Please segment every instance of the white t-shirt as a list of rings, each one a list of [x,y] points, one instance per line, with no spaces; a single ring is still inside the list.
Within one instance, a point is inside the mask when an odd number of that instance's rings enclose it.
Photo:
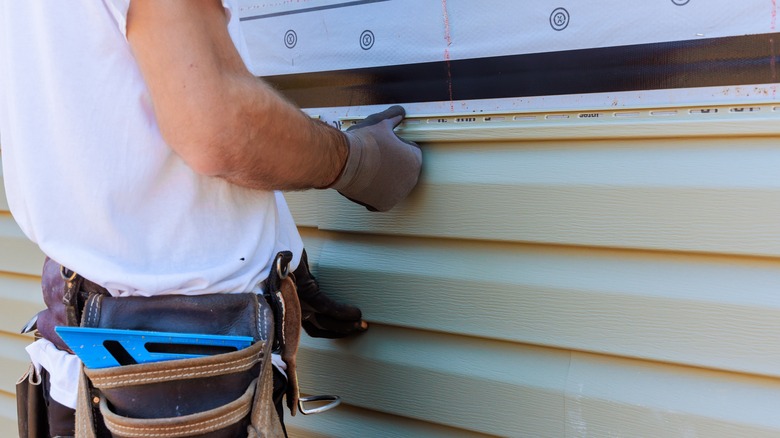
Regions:
[[[282,250],[293,251],[292,270],[297,266],[303,245],[282,193],[244,189],[219,179],[197,175],[165,144],[159,132],[148,91],[125,38],[125,20],[130,0],[90,0],[70,1],[0,0],[0,138],[5,186],[12,214],[26,235],[50,257],[119,296],[257,291],[257,284],[268,276],[275,253]],[[50,371],[53,399],[74,408],[80,362],[42,339],[27,348],[34,363]],[[228,30],[244,61],[249,62],[234,0],[222,0],[229,18]],[[285,364],[276,356],[273,362],[283,370]]]
[[[114,295],[195,294],[250,291],[268,275],[275,253],[290,249],[295,255],[292,267],[296,267],[303,246],[283,196],[277,192],[251,190],[232,185],[222,179],[197,175],[165,144],[158,129],[149,94],[125,37],[125,20],[130,0],[89,0],[57,2],[0,0],[0,138],[7,197],[13,216],[27,236],[39,245],[45,254],[91,280],[106,287]],[[224,0],[229,32],[245,62],[249,62],[234,0]]]

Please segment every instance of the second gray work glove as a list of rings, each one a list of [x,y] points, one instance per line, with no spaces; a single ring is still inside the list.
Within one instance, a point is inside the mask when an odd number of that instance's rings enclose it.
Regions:
[[[362,318],[362,313],[359,308],[351,305],[340,303],[332,299],[320,290],[318,282],[309,269],[307,254],[304,249],[299,265],[293,274],[296,283],[297,291],[302,313],[302,325],[309,336],[320,338],[340,338],[367,331],[368,325]]]
[[[373,114],[347,129],[345,134],[348,140],[349,152],[344,168],[338,178],[329,188],[334,188],[342,195],[372,211],[387,211],[406,198],[417,183],[421,169],[422,161],[421,150],[417,144],[401,139],[392,130],[404,119],[405,111],[402,106],[393,106],[381,112]]]

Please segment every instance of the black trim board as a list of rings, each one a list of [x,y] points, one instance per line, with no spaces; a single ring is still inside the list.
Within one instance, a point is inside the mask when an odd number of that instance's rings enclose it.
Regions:
[[[302,108],[335,107],[361,105],[577,94],[777,83],[778,55],[775,40],[780,46],[780,33],[762,34],[551,52],[435,62],[263,77]]]

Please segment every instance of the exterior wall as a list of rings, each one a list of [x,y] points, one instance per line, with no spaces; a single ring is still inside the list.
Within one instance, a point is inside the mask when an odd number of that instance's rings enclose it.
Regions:
[[[780,419],[773,410],[780,402],[780,301],[776,289],[780,281],[780,241],[777,237],[780,185],[775,165],[780,159],[776,122],[755,117],[717,121],[685,117],[681,120],[642,118],[628,124],[612,119],[550,123],[540,118],[538,123],[485,130],[481,127],[407,128],[405,135],[422,143],[425,161],[422,183],[408,202],[388,214],[369,213],[328,191],[295,193],[288,196],[324,290],[361,306],[373,327],[359,339],[335,341],[304,339],[300,378],[307,393],[341,393],[346,405],[329,414],[291,419],[294,436],[328,436],[691,437],[768,437],[780,434]]]
[[[774,163],[780,162],[779,125],[771,116],[721,119],[655,120],[533,123],[526,126],[407,128],[405,135],[422,143],[426,162],[422,182],[410,200],[390,213],[372,214],[329,191],[293,193],[288,196],[324,291],[361,306],[373,328],[357,339],[332,341],[303,338],[300,378],[305,392],[341,394],[345,405],[324,415],[288,419],[292,436],[321,437],[381,436],[640,437],[768,437],[780,434],[780,419],[773,410],[780,402],[780,261],[780,241],[776,229],[780,180]],[[37,278],[43,255],[21,235],[0,197],[0,434],[15,435],[14,382],[27,365],[23,347],[30,339],[14,333],[41,307]]]
[[[529,115],[529,123],[405,124],[402,135],[423,144],[425,167],[420,185],[410,199],[390,213],[369,213],[329,190],[292,193],[288,196],[322,288],[334,297],[360,305],[371,324],[370,332],[349,340],[302,339],[300,379],[306,394],[341,394],[344,405],[323,415],[287,419],[292,437],[774,437],[780,435],[780,274],[780,171],[780,111],[768,103],[755,112],[690,112],[685,109],[631,110],[638,118],[617,118],[608,110],[594,110],[605,117],[583,120],[574,113]],[[776,2],[757,2],[732,14],[706,2],[657,2],[658,19],[619,2],[570,6],[574,19],[566,34],[548,27],[548,5],[513,15],[493,6],[511,28],[521,28],[546,46],[541,52],[588,47],[583,38],[614,40],[615,45],[658,42],[631,39],[645,28],[636,22],[681,24],[666,41],[703,36],[718,37],[776,31]],[[28,364],[23,348],[31,339],[15,333],[42,305],[38,282],[43,255],[24,237],[9,214],[0,177],[0,436],[16,436],[14,382]],[[302,31],[300,48],[320,25],[328,38],[309,38],[310,51],[316,41],[342,52],[332,59],[361,61],[367,52],[354,37],[366,27],[410,38],[410,48],[427,41],[435,58],[458,54],[459,30],[472,25],[481,32],[490,19],[455,18],[464,2],[450,2],[449,12],[445,2],[415,2],[414,16],[444,17],[418,27],[405,8],[392,6],[403,16],[371,15],[373,21],[337,16],[339,26],[326,26],[324,18]],[[729,86],[776,81],[774,46],[757,45],[760,54],[737,66],[771,64],[759,80],[724,84],[722,98],[776,102],[775,89]],[[270,33],[274,46],[253,45],[261,57],[277,48],[279,62],[296,72],[307,59],[290,50],[281,37],[294,21],[287,14],[279,33]],[[675,48],[668,59],[690,61],[675,79],[681,81],[716,68],[720,76],[729,63],[702,64],[700,54],[687,59]],[[537,97],[535,108],[552,108],[568,96]],[[567,85],[581,72],[573,67],[570,75],[550,82]],[[247,2],[266,7],[286,9],[288,2]],[[614,81],[608,70],[589,79]],[[644,106],[641,93],[626,106]],[[452,76],[444,92],[453,100]],[[702,83],[675,83],[679,87],[703,87]],[[713,36],[731,21],[737,27]],[[436,100],[424,109],[454,103]],[[387,44],[391,54],[408,52]],[[329,101],[335,93],[316,89]],[[265,31],[273,20],[254,27]],[[481,50],[499,46],[493,39]]]
[[[8,210],[4,187],[0,177],[0,436],[8,437],[17,436],[15,389],[15,382],[22,374],[28,365],[27,355],[23,348],[32,340],[29,336],[18,335],[19,331],[30,318],[43,307],[40,291],[40,270],[44,257],[37,247],[26,239],[12,218]]]

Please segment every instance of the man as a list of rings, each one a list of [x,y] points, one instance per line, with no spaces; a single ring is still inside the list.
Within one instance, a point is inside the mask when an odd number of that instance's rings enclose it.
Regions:
[[[163,297],[213,297],[272,288],[277,254],[292,253],[289,265],[307,291],[300,298],[312,332],[334,338],[366,329],[357,309],[338,305],[320,293],[300,259],[304,249],[280,190],[334,188],[348,198],[372,210],[386,211],[404,199],[417,182],[421,164],[420,148],[395,136],[393,129],[405,115],[399,106],[373,116],[346,134],[311,119],[250,73],[235,0],[86,0],[78,2],[57,2],[2,0],[0,10],[0,130],[7,197],[11,211],[24,232],[52,259],[46,263],[64,274],[65,290],[44,274],[44,291],[55,298],[39,323],[50,328],[69,286],[94,295],[127,298],[127,304],[142,296],[139,312]],[[79,363],[50,330],[41,330],[45,338],[28,348],[35,364],[41,365],[48,384],[49,434],[72,436]],[[68,309],[78,315],[87,311],[81,303]],[[126,324],[127,313],[118,313],[117,324]],[[160,400],[142,400],[137,403],[166,402],[167,391]],[[159,319],[178,318],[169,311]],[[74,287],[74,278],[85,279]]]

